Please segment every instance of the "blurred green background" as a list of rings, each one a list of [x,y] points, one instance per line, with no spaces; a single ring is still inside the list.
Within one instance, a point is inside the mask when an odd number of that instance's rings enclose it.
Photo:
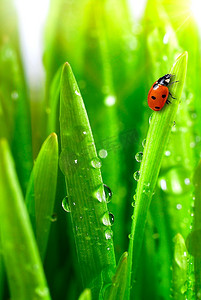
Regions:
[[[160,77],[168,73],[177,56],[187,50],[189,57],[186,84],[167,148],[164,155],[156,188],[149,211],[137,277],[131,292],[131,299],[201,299],[201,254],[200,181],[199,161],[201,150],[201,105],[200,82],[201,61],[200,48],[200,19],[201,5],[199,1],[148,0],[140,16],[138,1],[115,0],[51,0],[43,36],[43,53],[42,58],[45,74],[45,79],[38,74],[38,84],[27,84],[27,72],[23,65],[25,53],[19,30],[20,19],[17,15],[13,0],[0,0],[0,138],[7,139],[13,158],[22,193],[27,200],[27,187],[34,162],[45,139],[54,131],[58,136],[60,154],[61,150],[59,118],[59,106],[61,66],[66,62],[70,63],[85,104],[98,155],[102,164],[101,171],[104,184],[112,190],[113,196],[108,205],[109,212],[114,216],[113,237],[116,262],[128,248],[131,219],[137,182],[132,175],[139,169],[143,154],[143,149],[152,114],[147,102],[147,94],[152,84]],[[78,299],[84,288],[74,242],[70,215],[62,206],[62,201],[66,196],[65,178],[59,168],[57,179],[56,195],[53,204],[49,238],[43,266],[52,299]],[[2,261],[2,251],[0,251],[0,299],[9,299],[9,290],[6,279],[7,273]],[[28,37],[34,39],[34,28]],[[37,23],[37,11],[34,19]],[[91,299],[88,295],[83,299]]]

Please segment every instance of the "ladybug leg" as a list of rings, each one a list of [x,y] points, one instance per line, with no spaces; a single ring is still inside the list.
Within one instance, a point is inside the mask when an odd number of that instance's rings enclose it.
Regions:
[[[166,102],[168,104],[172,103],[171,102],[171,101],[167,99]]]
[[[180,81],[174,81],[170,83],[169,83],[168,87],[169,86],[175,83],[178,83]]]
[[[173,97],[171,93],[169,91],[169,95],[170,95],[172,99],[176,99],[177,98]]]

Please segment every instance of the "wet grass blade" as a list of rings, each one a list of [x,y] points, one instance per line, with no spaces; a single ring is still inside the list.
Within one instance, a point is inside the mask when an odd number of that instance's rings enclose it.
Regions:
[[[62,73],[61,81],[60,104],[60,124],[61,144],[60,167],[66,178],[66,183],[68,199],[63,204],[70,213],[79,262],[81,274],[84,283],[84,287],[90,287],[92,291],[92,295],[96,298],[99,293],[99,290],[102,284],[101,277],[107,282],[111,279],[113,270],[116,264],[115,261],[112,233],[103,184],[100,170],[101,164],[97,156],[93,138],[88,118],[80,92],[69,64],[65,63]]]
[[[131,274],[131,270],[133,270],[133,278],[135,278],[137,270],[139,257],[141,249],[147,214],[155,187],[163,156],[173,124],[179,104],[186,74],[187,62],[187,53],[185,52],[179,56],[175,63],[170,71],[170,73],[175,75],[174,80],[178,80],[180,82],[171,86],[170,91],[176,99],[174,99],[170,105],[166,105],[163,110],[153,113],[152,121],[148,133],[140,170],[140,176],[137,188],[133,222],[131,231],[129,247],[128,267],[129,271],[128,278],[128,285],[130,285]]]
[[[51,222],[53,218],[53,212],[55,200],[57,178],[58,162],[58,143],[56,134],[52,133],[45,141],[42,146],[35,163],[28,186],[25,200],[27,207],[32,223],[36,235],[36,239],[42,260],[44,260],[50,228]]]
[[[106,290],[104,298],[106,300],[111,300],[124,299],[125,290],[126,286],[127,270],[127,260],[128,254],[126,251],[121,257],[118,264],[115,275],[114,276],[112,279],[112,285],[109,289],[109,290],[110,291]]]
[[[13,160],[6,140],[2,139],[0,141],[0,192],[1,196],[0,207],[0,222],[2,245],[3,255],[10,288],[11,297],[13,300],[42,299],[50,299],[49,291],[47,287],[38,251],[28,215],[24,202],[23,196],[19,184],[15,170]]]
[[[186,249],[185,242],[181,234],[177,234],[174,238],[174,253],[172,271],[172,295],[173,299],[184,299],[184,293],[186,292],[187,286],[187,251]]]

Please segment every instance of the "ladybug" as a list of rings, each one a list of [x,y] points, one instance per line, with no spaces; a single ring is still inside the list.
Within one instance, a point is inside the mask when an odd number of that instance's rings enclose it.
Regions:
[[[175,76],[171,74],[167,74],[155,81],[154,83],[149,91],[148,96],[148,104],[151,109],[155,111],[158,111],[162,109],[166,102],[167,104],[172,103],[168,99],[169,94],[173,99],[175,99],[169,91],[168,86],[179,81],[175,81],[171,83],[170,84],[171,77]]]

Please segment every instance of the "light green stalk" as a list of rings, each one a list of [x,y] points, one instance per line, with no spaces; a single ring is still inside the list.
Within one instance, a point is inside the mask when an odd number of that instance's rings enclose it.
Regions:
[[[130,286],[131,278],[131,271],[133,271],[133,279],[135,278],[138,266],[138,262],[142,244],[143,237],[147,216],[147,214],[156,184],[163,156],[173,124],[176,114],[185,80],[187,63],[187,53],[185,52],[179,56],[170,71],[170,74],[175,74],[174,80],[178,80],[180,82],[171,86],[169,91],[177,98],[172,100],[170,105],[166,105],[160,112],[154,112],[147,136],[145,148],[140,170],[140,178],[137,186],[136,199],[136,203],[134,211],[134,218],[132,224],[128,255],[129,253],[128,262],[128,286]]]
[[[116,264],[115,260],[112,236],[106,201],[100,169],[101,165],[97,155],[91,130],[89,122],[81,95],[69,63],[65,63],[62,71],[60,101],[60,123],[61,145],[60,167],[66,178],[66,183],[68,199],[66,201],[65,206],[70,212],[81,274],[83,281],[85,287],[90,287],[92,291],[92,295],[96,298],[102,285],[101,276],[107,282],[110,280]]]
[[[30,179],[28,186],[25,200],[27,207],[32,223],[36,237],[36,239],[42,260],[44,260],[47,245],[51,222],[53,218],[53,212],[55,199],[57,178],[58,160],[58,143],[56,134],[52,133],[45,141],[42,146],[35,163]]]
[[[0,193],[1,197],[0,206],[0,223],[2,247],[4,260],[10,289],[11,297],[14,300],[40,299],[49,300],[50,298],[49,291],[46,282],[40,259],[34,236],[27,211],[24,202],[23,196],[19,184],[15,169],[13,160],[6,140],[2,139],[0,141]]]

